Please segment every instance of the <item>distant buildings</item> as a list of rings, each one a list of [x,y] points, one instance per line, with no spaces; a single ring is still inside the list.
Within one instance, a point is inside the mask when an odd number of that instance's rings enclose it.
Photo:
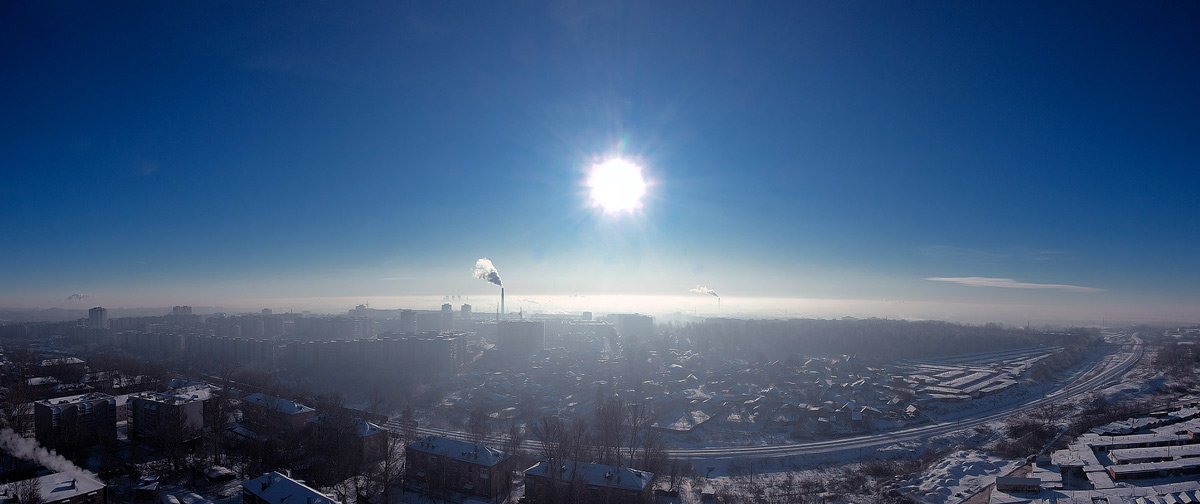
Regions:
[[[653,336],[654,332],[654,322],[653,317],[639,314],[618,314],[616,317],[616,329],[621,336],[626,338],[643,339]]]
[[[619,504],[639,504],[651,502],[654,474],[626,467],[566,461],[558,467],[553,467],[545,460],[524,471],[526,497],[533,504],[564,502]]]
[[[89,326],[95,328],[103,329],[108,327],[108,321],[107,310],[102,307],[94,307],[89,310]]]
[[[177,316],[189,316],[193,315],[192,307],[188,306],[174,306],[172,309],[172,315]]]
[[[296,369],[317,367],[322,369],[387,370],[401,369],[415,374],[454,373],[464,364],[466,357],[466,336],[462,333],[441,333],[433,331],[419,334],[411,333],[382,333],[375,339],[347,340],[315,342],[291,342],[287,344],[284,355],[288,366]]]
[[[242,483],[242,502],[248,504],[273,504],[288,503],[317,504],[338,504],[338,502],[310,487],[278,472],[271,472],[259,477],[248,480]]]
[[[461,318],[465,320],[471,318],[472,314],[472,306],[469,304],[462,304],[460,310]]]
[[[409,444],[405,452],[406,462],[406,483],[419,491],[431,493],[454,492],[491,500],[507,496],[511,488],[511,480],[509,476],[513,459],[501,452],[483,445],[434,436],[430,436]]]
[[[400,332],[404,332],[413,333],[417,332],[416,312],[412,310],[402,310],[400,314]]]
[[[498,327],[497,347],[506,358],[517,358],[534,354],[545,348],[545,323],[541,321],[523,320],[501,320]]]

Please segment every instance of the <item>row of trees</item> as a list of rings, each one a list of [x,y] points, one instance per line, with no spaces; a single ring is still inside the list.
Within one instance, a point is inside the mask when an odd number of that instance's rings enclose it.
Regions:
[[[659,474],[670,468],[661,431],[651,427],[653,415],[649,407],[644,403],[628,404],[619,398],[609,397],[599,403],[593,422],[547,415],[530,425],[530,433],[538,442],[537,453],[549,467],[560,471],[560,478],[567,483],[552,490],[551,502],[582,502],[586,486],[579,471],[580,463],[594,461],[601,464],[627,467]]]

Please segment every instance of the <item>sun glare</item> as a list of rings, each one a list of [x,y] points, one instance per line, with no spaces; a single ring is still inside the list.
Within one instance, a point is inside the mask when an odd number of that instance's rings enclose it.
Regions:
[[[602,208],[605,213],[613,213],[638,209],[642,206],[641,199],[645,195],[647,185],[643,177],[641,167],[622,159],[613,159],[592,166],[587,183],[591,191],[591,198],[593,206]]]

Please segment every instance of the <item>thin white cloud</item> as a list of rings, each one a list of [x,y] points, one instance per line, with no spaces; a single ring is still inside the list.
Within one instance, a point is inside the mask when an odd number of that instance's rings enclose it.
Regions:
[[[918,248],[918,252],[921,256],[983,262],[995,262],[1006,260],[1042,261],[1071,258],[1072,253],[1067,251],[1035,248],[1024,246],[1010,246],[994,250],[986,250],[948,245],[931,245]]]
[[[1096,288],[1063,284],[1050,284],[1019,282],[1009,278],[969,277],[929,277],[924,280],[954,283],[975,287],[991,287],[1021,289],[1041,289],[1058,290],[1074,292],[1101,292],[1105,290]]]

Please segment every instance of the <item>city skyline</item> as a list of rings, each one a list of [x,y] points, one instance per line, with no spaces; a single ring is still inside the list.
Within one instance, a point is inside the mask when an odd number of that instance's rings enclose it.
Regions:
[[[700,312],[716,300],[688,289],[708,287],[721,293],[722,313],[791,316],[877,316],[975,321],[1096,320],[1198,321],[1196,203],[1200,70],[1188,63],[1200,49],[1196,5],[1044,3],[921,5],[809,3],[732,8],[718,4],[480,5],[464,13],[449,5],[360,4],[345,8],[305,2],[249,10],[235,4],[3,5],[0,38],[10,70],[0,101],[8,116],[0,146],[7,181],[0,187],[0,216],[9,245],[0,252],[0,308],[204,305],[247,309],[330,306],[331,313],[368,301],[383,308],[451,295],[491,301],[500,290],[471,274],[477,258],[489,258],[504,277],[510,311],[590,299],[614,308]],[[646,179],[639,202],[596,206],[592,167],[613,159],[638,166]]]

